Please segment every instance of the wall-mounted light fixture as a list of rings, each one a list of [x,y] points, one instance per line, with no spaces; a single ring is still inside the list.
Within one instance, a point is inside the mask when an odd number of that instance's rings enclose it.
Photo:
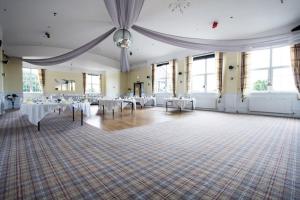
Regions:
[[[234,66],[230,65],[229,64],[228,68],[231,72],[232,71],[234,70]],[[232,76],[231,75],[230,80],[234,80],[234,77]]]
[[[178,75],[182,75],[182,72],[178,72]]]
[[[150,76],[149,75],[145,78],[150,79]]]
[[[2,62],[3,64],[7,64],[9,59],[8,60],[8,56],[5,55],[3,50],[3,58]]]

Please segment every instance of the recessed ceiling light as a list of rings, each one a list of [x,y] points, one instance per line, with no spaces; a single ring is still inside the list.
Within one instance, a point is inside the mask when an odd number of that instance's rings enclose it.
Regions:
[[[6,12],[8,10],[5,8],[4,7],[3,12]]]
[[[52,12],[53,16],[57,16],[57,12]]]
[[[231,16],[230,15],[230,19],[233,19],[235,17]]]

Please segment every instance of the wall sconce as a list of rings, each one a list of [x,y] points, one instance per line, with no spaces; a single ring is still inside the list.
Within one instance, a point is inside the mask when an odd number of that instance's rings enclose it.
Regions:
[[[4,73],[2,73],[2,76],[5,77],[7,75]]]
[[[229,67],[228,65],[228,69],[231,71],[235,70],[234,69],[234,66],[230,65]],[[230,80],[234,80],[234,77],[232,76],[231,75]]]
[[[150,76],[149,75],[145,78],[150,79]]]
[[[182,72],[178,72],[178,75],[182,75]]]

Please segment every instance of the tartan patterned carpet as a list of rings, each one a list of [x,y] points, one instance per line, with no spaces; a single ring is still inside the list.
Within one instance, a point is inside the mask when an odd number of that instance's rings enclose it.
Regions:
[[[79,119],[74,124],[70,116],[59,116],[52,114],[43,120],[40,133],[17,111],[4,115],[0,120],[0,199],[300,199],[300,120],[292,119],[218,113],[196,111],[194,115],[182,119],[108,133],[88,125],[80,126]]]

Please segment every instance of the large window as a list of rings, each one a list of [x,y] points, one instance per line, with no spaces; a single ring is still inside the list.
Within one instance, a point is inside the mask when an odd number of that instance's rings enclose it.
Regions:
[[[191,71],[191,86],[192,92],[217,92],[217,71],[215,63],[215,59],[214,55],[209,55],[205,56],[193,57],[193,63]]]
[[[165,63],[159,64],[156,66],[155,73],[155,79],[156,89],[155,87],[157,93],[164,92],[172,92],[172,68],[168,61]]]
[[[262,91],[285,91],[289,92],[296,91],[293,74],[291,66],[290,51],[290,47],[286,47],[274,48],[263,50],[253,51],[249,53],[249,68],[248,87],[250,92]]]
[[[101,76],[97,75],[87,74],[86,77],[86,92],[89,93],[99,93],[101,92],[100,77]]]
[[[38,69],[24,68],[23,69],[23,92],[28,93],[42,93],[41,80],[40,82],[39,71]]]

